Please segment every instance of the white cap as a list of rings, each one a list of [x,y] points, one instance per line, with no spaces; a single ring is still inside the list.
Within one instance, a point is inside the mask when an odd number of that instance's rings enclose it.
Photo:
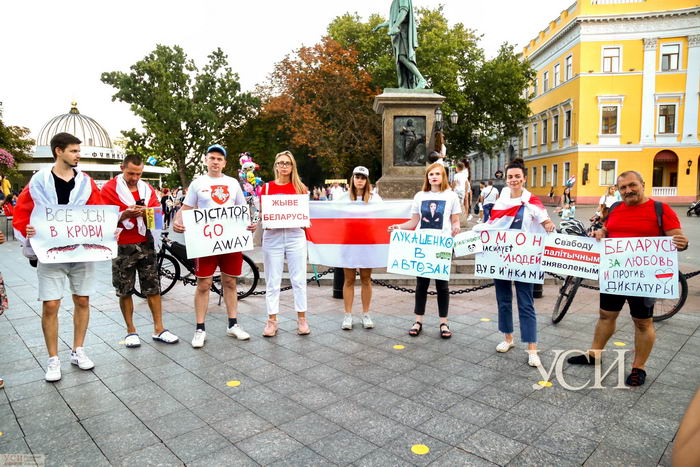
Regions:
[[[367,178],[369,178],[369,171],[366,167],[362,166],[356,166],[353,171],[353,175],[358,174],[365,176]]]

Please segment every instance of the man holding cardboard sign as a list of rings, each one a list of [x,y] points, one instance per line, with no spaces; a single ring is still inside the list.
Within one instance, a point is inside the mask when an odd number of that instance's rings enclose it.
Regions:
[[[141,180],[144,167],[142,157],[132,154],[125,157],[121,165],[122,174],[107,182],[102,190],[103,202],[118,206],[120,211],[119,226],[123,229],[118,240],[118,256],[113,260],[112,279],[127,329],[127,335],[124,340],[127,348],[135,348],[141,345],[133,320],[134,309],[132,296],[138,270],[141,292],[146,296],[153,319],[154,330],[152,336],[153,340],[169,344],[177,343],[180,339],[165,328],[162,321],[162,315],[159,274],[157,268],[157,259],[152,230],[157,226],[149,224],[147,214],[153,213],[155,209],[160,209],[160,203],[152,186]]]
[[[43,168],[35,174],[18,198],[14,213],[13,226],[17,238],[21,240],[24,255],[36,260],[31,247],[31,239],[36,233],[35,226],[30,225],[31,214],[35,207],[58,205],[82,206],[102,204],[99,190],[92,179],[77,168],[80,157],[80,140],[69,133],[60,133],[52,137],[50,144],[55,163],[50,167]],[[75,307],[73,316],[74,326],[74,341],[70,361],[84,370],[92,369],[95,365],[86,355],[83,346],[89,320],[89,297],[94,291],[94,262],[76,262],[45,264],[39,261],[37,268],[39,298],[42,302],[42,329],[49,356],[45,378],[49,383],[61,380],[61,366],[58,354],[58,313],[63,296],[66,280],[69,281]],[[78,245],[68,245],[64,248],[72,247]]]
[[[192,342],[194,349],[203,347],[206,339],[205,320],[213,276],[217,268],[220,268],[224,298],[228,314],[228,322],[227,335],[235,337],[240,340],[247,340],[250,336],[237,324],[237,302],[236,277],[241,275],[242,267],[242,252],[220,254],[196,258],[195,263],[197,286],[195,297],[196,329]],[[208,147],[206,161],[208,173],[196,179],[191,183],[181,209],[178,212],[173,227],[176,232],[185,233],[185,227],[183,223],[183,212],[197,208],[202,209],[225,208],[246,205],[244,196],[237,180],[223,174],[227,155],[226,150],[219,144]],[[257,226],[249,225],[248,229],[253,232]]]
[[[667,205],[648,198],[644,192],[645,185],[641,175],[635,171],[626,171],[617,177],[617,186],[624,202],[612,204],[603,228],[594,232],[592,236],[599,240],[606,238],[669,236],[677,249],[682,251],[688,248],[688,240],[682,231],[679,219],[673,210]],[[587,354],[574,356],[568,359],[569,363],[593,365],[608,341],[615,331],[616,319],[627,301],[635,326],[635,356],[632,366],[632,370],[626,381],[628,386],[639,386],[644,384],[646,376],[645,364],[651,352],[655,339],[655,332],[653,321],[654,298],[629,296],[603,293],[601,281],[600,308],[600,316],[596,327],[592,345]]]

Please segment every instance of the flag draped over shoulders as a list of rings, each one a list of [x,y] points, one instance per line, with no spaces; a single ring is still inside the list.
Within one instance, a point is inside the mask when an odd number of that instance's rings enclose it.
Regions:
[[[545,228],[540,224],[549,218],[547,211],[540,199],[524,188],[520,197],[516,198],[512,198],[510,189],[506,187],[502,189],[499,197],[493,207],[488,222],[475,225],[473,228],[474,231],[510,229],[520,209],[524,208],[523,217],[522,230],[535,233],[545,233]]]

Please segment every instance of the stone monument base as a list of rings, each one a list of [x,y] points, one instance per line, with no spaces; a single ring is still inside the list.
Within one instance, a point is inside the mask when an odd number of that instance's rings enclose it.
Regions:
[[[434,138],[435,110],[443,103],[445,97],[435,93],[430,89],[409,89],[387,88],[383,93],[375,97],[373,108],[377,113],[382,115],[382,176],[376,183],[380,196],[385,199],[412,199],[414,195],[422,186],[427,156],[433,149],[435,145]],[[418,123],[416,136],[419,140],[424,138],[418,147],[420,150],[408,156],[402,153],[403,147],[398,135],[395,121],[403,122],[407,119],[413,119]]]

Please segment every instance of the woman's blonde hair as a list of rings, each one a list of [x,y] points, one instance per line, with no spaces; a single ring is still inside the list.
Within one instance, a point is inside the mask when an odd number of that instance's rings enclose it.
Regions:
[[[372,186],[368,177],[365,177],[367,181],[363,190],[362,196],[361,198],[364,203],[368,203],[371,197],[372,191]],[[353,174],[350,179],[349,198],[353,201],[357,201],[358,197],[355,186],[354,181],[355,174]]]
[[[426,192],[431,190],[431,186],[428,179],[428,173],[437,168],[440,168],[442,173],[442,180],[440,186],[440,192],[445,191],[449,187],[449,183],[448,176],[445,169],[444,165],[440,162],[435,162],[426,167],[422,191]]]
[[[275,175],[275,179],[279,178],[279,176],[276,163],[280,157],[285,156],[289,157],[292,164],[292,168],[290,176],[291,178],[291,182],[293,185],[297,194],[304,194],[308,193],[308,189],[302,182],[298,174],[296,161],[293,155],[290,151],[282,151],[275,156],[273,168]]]

